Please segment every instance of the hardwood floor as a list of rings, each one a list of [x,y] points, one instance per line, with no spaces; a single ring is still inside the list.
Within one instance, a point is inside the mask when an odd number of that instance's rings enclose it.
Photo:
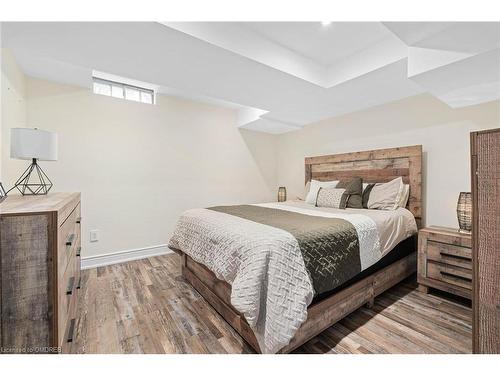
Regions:
[[[70,350],[75,353],[252,353],[253,351],[241,338],[180,275],[179,257],[174,254],[157,257],[83,271],[82,290],[77,326],[77,338]],[[361,308],[297,349],[294,353],[471,353],[471,309],[464,304],[431,294],[425,294],[418,291],[414,280],[408,280],[376,298],[373,309]]]

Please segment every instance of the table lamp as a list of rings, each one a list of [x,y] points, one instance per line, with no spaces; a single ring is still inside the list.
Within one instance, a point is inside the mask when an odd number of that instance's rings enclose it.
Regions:
[[[287,195],[286,194],[286,188],[284,187],[279,187],[278,192],[278,202],[285,202],[286,200]]]
[[[58,152],[58,140],[57,133],[47,131],[35,128],[11,128],[11,158],[27,160],[32,160],[32,162],[17,181],[12,189],[15,188],[23,195],[38,195],[47,194],[53,185],[49,178],[37,163],[38,160],[49,161],[56,161]]]
[[[460,232],[466,233],[470,233],[472,229],[472,194],[469,192],[460,192],[459,197],[457,204],[457,216],[459,224]]]

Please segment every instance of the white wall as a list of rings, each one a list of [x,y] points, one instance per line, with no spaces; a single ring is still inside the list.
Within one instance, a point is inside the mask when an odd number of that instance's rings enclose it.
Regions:
[[[154,106],[95,95],[88,90],[25,77],[8,51],[2,50],[1,180],[9,188],[26,166],[26,161],[12,160],[9,156],[10,128],[18,126],[37,127],[58,132],[60,139],[59,161],[41,163],[55,184],[54,191],[81,191],[83,200],[83,256],[90,256],[165,244],[180,213],[185,209],[215,205],[275,200],[277,185],[287,186],[289,198],[301,193],[304,179],[304,157],[325,154],[419,144],[424,146],[424,214],[427,224],[457,226],[455,209],[458,192],[470,190],[469,161],[469,131],[500,126],[500,102],[495,102],[454,110],[430,96],[421,95],[309,125],[298,131],[276,136],[235,128],[236,112],[230,109],[164,96],[158,96],[158,104]],[[89,229],[99,229],[100,242],[88,243]]]
[[[1,49],[1,79],[0,83],[1,87],[0,133],[0,180],[7,189],[5,176],[3,172],[3,161],[9,157],[9,150],[2,146],[9,138],[9,134],[3,130],[13,127],[22,127],[26,126],[26,86],[24,74],[19,68],[12,55],[7,49]]]
[[[160,95],[155,106],[96,95],[86,89],[62,85],[26,77],[27,125],[57,132],[59,136],[59,161],[40,163],[54,183],[54,191],[82,191],[83,239],[83,257],[166,244],[179,214],[186,209],[213,205],[268,201],[274,199],[276,192],[275,136],[235,128],[236,114],[233,110]],[[13,160],[8,157],[10,127],[24,125],[7,119],[3,131],[3,153],[4,179],[10,187],[25,167],[26,161]],[[90,229],[99,229],[100,242],[88,242]]]
[[[304,182],[304,157],[374,149],[422,144],[424,153],[423,174],[424,222],[430,225],[439,225],[457,227],[456,212],[456,203],[459,191],[470,191],[469,132],[487,128],[500,127],[500,101],[455,110],[428,95],[419,95],[369,109],[311,124],[298,131],[285,134],[278,138],[278,184],[287,186],[290,198],[302,193]]]

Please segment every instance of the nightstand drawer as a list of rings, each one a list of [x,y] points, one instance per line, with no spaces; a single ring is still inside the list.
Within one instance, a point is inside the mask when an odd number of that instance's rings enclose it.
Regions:
[[[429,240],[427,242],[426,254],[427,252],[427,259],[442,263],[456,266],[472,270],[471,249],[469,248],[463,247],[451,244],[442,243]]]
[[[428,278],[444,282],[450,284],[454,285],[470,290],[472,289],[472,270],[464,268],[446,264],[429,261],[427,264],[427,276]]]

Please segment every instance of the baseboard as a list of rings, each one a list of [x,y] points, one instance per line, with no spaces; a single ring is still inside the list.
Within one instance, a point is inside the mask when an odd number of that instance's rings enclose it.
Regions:
[[[114,264],[121,263],[144,258],[172,253],[172,250],[169,249],[165,243],[161,245],[159,245],[123,251],[105,254],[86,257],[82,257],[81,264],[81,269],[87,269]]]

